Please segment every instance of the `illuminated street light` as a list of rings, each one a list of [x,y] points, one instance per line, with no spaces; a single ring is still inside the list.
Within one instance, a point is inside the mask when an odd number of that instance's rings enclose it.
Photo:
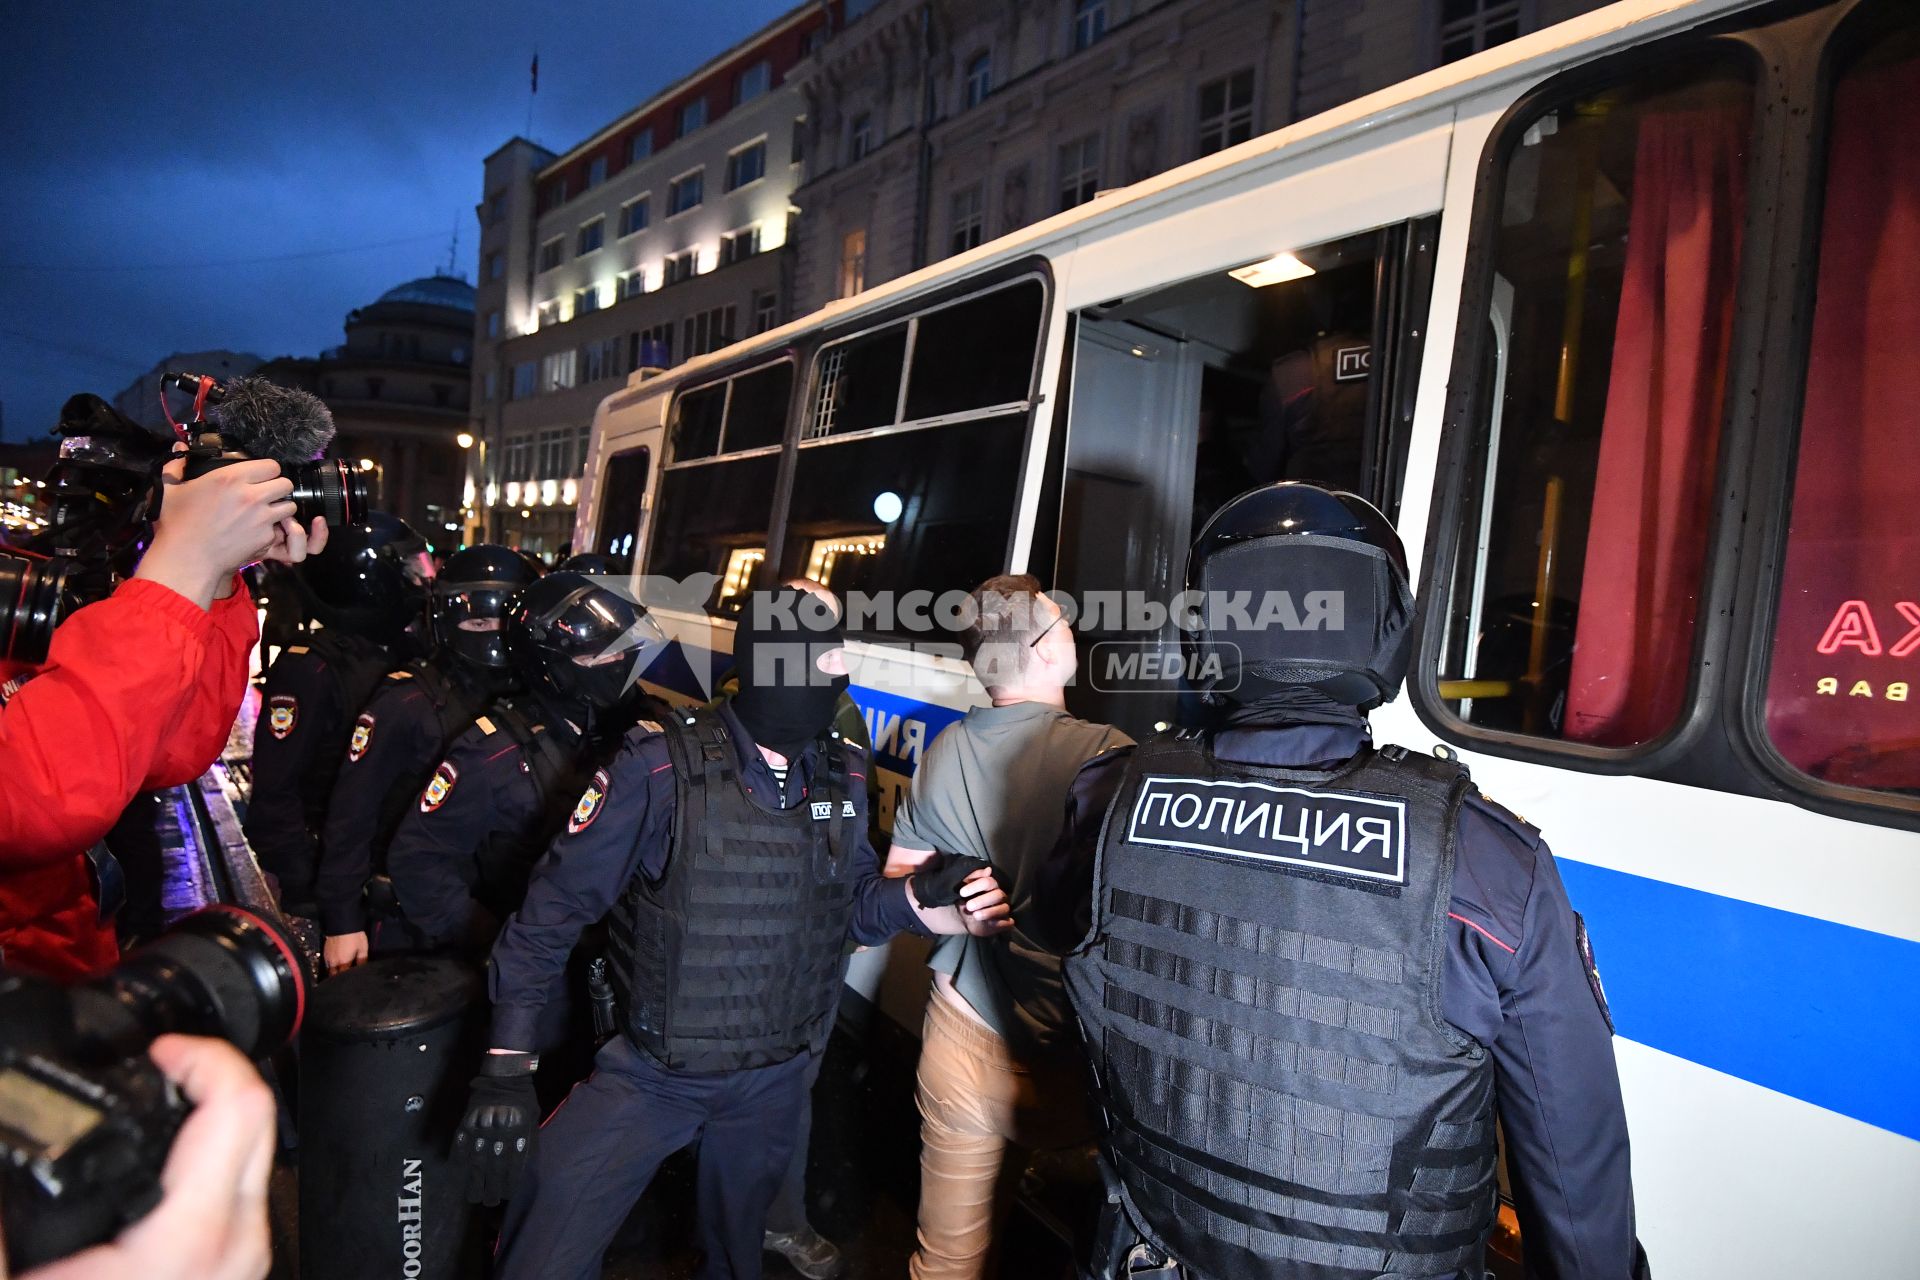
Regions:
[[[472,434],[464,431],[457,434],[456,439],[457,444],[462,450],[470,449],[474,443],[474,438]]]

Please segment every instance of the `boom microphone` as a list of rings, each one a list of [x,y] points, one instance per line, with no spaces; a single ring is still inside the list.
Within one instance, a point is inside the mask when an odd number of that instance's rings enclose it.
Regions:
[[[209,395],[207,416],[227,444],[255,458],[274,459],[289,475],[295,467],[319,458],[334,438],[336,428],[329,409],[317,396],[300,389],[283,387],[258,377],[242,377],[230,381],[221,392]]]

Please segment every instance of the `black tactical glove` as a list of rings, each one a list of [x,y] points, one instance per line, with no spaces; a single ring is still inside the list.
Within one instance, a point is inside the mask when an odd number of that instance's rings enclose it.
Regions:
[[[506,1201],[531,1154],[541,1116],[532,1078],[537,1059],[533,1054],[485,1054],[480,1075],[472,1081],[470,1103],[454,1139],[454,1155],[466,1163],[468,1171],[468,1201],[492,1206]]]
[[[937,853],[911,874],[910,882],[914,899],[921,908],[935,908],[955,905],[961,901],[960,886],[973,873],[991,865],[987,860],[965,855]]]

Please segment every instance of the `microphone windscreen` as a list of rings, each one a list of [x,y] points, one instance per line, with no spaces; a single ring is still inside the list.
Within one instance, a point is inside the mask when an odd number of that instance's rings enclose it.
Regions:
[[[286,468],[316,459],[333,439],[336,428],[330,412],[319,398],[303,390],[280,386],[258,377],[241,377],[226,384],[222,401],[207,408],[207,416],[228,443],[254,457],[272,459]]]

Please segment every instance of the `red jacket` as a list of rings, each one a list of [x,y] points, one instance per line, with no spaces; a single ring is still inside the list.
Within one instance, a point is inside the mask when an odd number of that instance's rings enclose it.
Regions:
[[[0,662],[0,679],[30,673],[0,711],[0,957],[7,965],[67,979],[97,972],[118,960],[112,925],[99,923],[85,852],[102,838],[137,792],[191,781],[211,765],[223,747],[247,686],[249,655],[259,633],[254,607],[243,584],[208,611],[158,583],[135,578],[121,585],[110,598],[78,610],[56,629],[47,661],[37,669]]]

